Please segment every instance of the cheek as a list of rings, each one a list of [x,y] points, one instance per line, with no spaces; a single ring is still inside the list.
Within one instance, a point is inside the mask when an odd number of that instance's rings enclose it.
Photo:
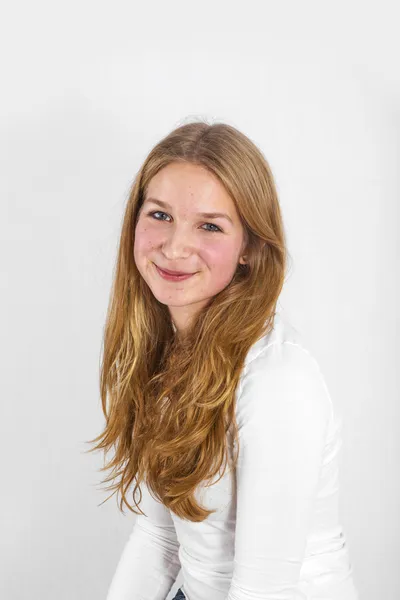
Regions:
[[[217,240],[214,242],[210,240],[206,247],[203,247],[203,258],[215,281],[219,280],[223,283],[227,278],[229,281],[236,268],[236,257],[237,251],[235,245],[232,243],[227,243],[227,240]]]
[[[152,251],[156,244],[156,234],[152,228],[139,223],[135,231],[134,249],[135,257],[136,258],[142,255],[145,255]]]

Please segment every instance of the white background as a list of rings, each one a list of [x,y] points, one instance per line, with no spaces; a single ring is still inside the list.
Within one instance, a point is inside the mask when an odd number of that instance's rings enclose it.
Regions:
[[[122,216],[131,181],[151,147],[174,127],[195,118],[221,120],[238,127],[261,147],[274,173],[284,217],[291,259],[289,276],[279,302],[287,317],[305,336],[318,359],[336,405],[344,417],[344,441],[341,458],[341,511],[358,589],[363,600],[399,598],[399,371],[399,220],[400,46],[398,32],[399,13],[395,2],[200,2],[81,2],[19,2],[4,4],[0,28],[1,286],[1,501],[0,597],[5,600],[103,600],[134,521],[133,513],[119,514],[115,496],[99,507],[108,494],[100,488],[102,455],[85,453],[86,441],[99,433],[103,425],[98,380],[102,334]]]

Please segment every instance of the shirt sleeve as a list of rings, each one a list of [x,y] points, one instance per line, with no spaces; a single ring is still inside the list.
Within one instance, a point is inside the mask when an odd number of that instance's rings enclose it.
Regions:
[[[181,567],[179,557],[179,545],[174,524],[169,509],[152,497],[145,483],[140,485],[143,495],[140,507],[147,516],[137,514],[132,530],[124,548],[108,592],[107,600],[165,600],[178,575]]]
[[[332,404],[325,382],[316,361],[304,348],[292,343],[273,343],[250,363],[243,379],[238,401],[239,457],[236,471],[237,505],[234,565],[228,600],[297,600],[296,590],[315,503],[320,469],[329,420],[332,414]]]

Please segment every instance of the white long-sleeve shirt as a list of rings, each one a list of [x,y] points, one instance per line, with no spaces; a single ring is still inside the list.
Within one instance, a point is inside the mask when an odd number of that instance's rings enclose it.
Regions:
[[[181,569],[183,578],[182,590],[188,600],[359,600],[353,581],[353,570],[339,514],[338,454],[342,443],[341,434],[342,418],[338,416],[317,361],[306,348],[299,333],[278,312],[272,331],[258,340],[249,350],[236,394],[236,415],[240,437],[239,460],[233,474],[229,466],[219,482],[209,487],[200,485],[196,496],[205,507],[218,509],[204,521],[196,523],[179,518],[152,496],[146,485],[140,484],[143,494],[141,507],[147,516],[138,515],[119,562],[106,600],[165,600]]]

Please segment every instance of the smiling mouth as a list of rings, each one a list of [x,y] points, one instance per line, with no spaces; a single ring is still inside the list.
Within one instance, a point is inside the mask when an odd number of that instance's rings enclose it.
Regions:
[[[157,272],[165,279],[172,281],[178,281],[185,280],[193,276],[195,273],[173,274],[164,270],[159,267],[154,263],[153,263],[156,268]]]
[[[193,273],[185,272],[181,272],[173,271],[162,268],[157,265],[156,265],[159,269],[169,275],[176,276],[185,276],[195,274]]]

